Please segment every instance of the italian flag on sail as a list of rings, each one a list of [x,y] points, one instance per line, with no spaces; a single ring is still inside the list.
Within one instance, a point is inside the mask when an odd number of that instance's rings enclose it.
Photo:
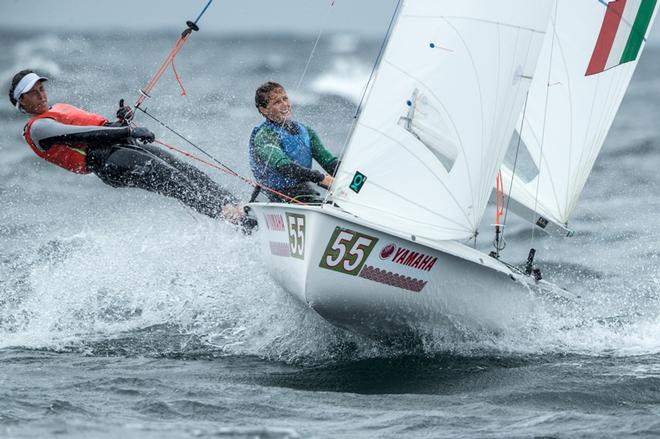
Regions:
[[[645,39],[646,33],[652,18],[657,0],[613,0],[608,3],[602,26],[588,67],[585,76],[596,74],[620,64],[636,60]]]

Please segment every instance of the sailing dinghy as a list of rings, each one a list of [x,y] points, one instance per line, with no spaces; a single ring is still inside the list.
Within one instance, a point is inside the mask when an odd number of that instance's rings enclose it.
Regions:
[[[259,224],[260,239],[270,273],[277,283],[334,325],[381,339],[425,327],[446,324],[498,330],[526,317],[536,291],[562,292],[558,288],[467,245],[475,238],[495,180],[513,137],[522,136],[530,149],[535,145],[518,125],[532,80],[539,77],[539,69],[548,69],[548,58],[538,64],[539,56],[548,57],[546,28],[553,32],[558,6],[551,0],[493,2],[489,0],[406,0],[400,4],[386,45],[348,143],[326,203],[315,205],[251,203],[250,207]],[[583,75],[593,50],[581,46]],[[594,22],[601,21],[607,8],[596,0],[576,3],[600,3]],[[524,120],[537,120],[536,107]],[[592,29],[592,44],[596,42],[599,29]],[[561,8],[573,3],[566,0],[557,3]],[[526,206],[523,196],[516,198],[521,206]],[[586,17],[576,16],[575,21],[586,22]]]

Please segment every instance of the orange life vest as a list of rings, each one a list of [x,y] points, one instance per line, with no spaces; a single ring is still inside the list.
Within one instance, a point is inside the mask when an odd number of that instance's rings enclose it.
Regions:
[[[61,144],[54,144],[46,150],[39,148],[32,139],[30,135],[30,131],[33,123],[39,119],[50,118],[58,122],[69,125],[84,126],[101,126],[107,123],[107,119],[97,114],[89,113],[70,105],[59,103],[54,105],[46,112],[35,116],[30,119],[25,126],[23,134],[27,143],[38,156],[56,165],[75,173],[84,174],[90,173],[86,164],[86,144],[75,145],[78,147]]]

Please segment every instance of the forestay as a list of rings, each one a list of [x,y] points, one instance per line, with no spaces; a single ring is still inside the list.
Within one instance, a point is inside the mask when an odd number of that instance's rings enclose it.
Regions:
[[[519,129],[522,141],[518,150],[518,162],[510,195],[514,201],[514,211],[544,227],[547,220],[562,225],[567,223],[612,123],[630,81],[657,10],[656,0],[617,0],[609,3],[593,0],[557,0],[556,5],[529,95],[523,122]],[[515,154],[509,153],[503,169],[504,188],[509,189]],[[517,136],[513,137],[512,150],[518,147]]]
[[[495,176],[500,167],[534,72],[552,7],[551,0],[510,0],[503,2],[488,0],[407,0],[402,5],[366,101],[346,150],[330,196],[339,206],[363,219],[391,229],[434,240],[466,239],[474,235],[483,214]]]

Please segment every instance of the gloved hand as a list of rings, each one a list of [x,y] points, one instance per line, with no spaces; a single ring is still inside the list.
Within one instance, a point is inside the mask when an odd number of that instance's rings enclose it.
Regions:
[[[142,127],[131,128],[130,137],[138,139],[145,143],[152,143],[155,139],[155,135],[151,131],[146,128]]]
[[[129,105],[125,105],[124,99],[120,99],[119,104],[119,108],[116,113],[117,119],[124,124],[127,124],[131,122],[134,116],[133,110]]]

